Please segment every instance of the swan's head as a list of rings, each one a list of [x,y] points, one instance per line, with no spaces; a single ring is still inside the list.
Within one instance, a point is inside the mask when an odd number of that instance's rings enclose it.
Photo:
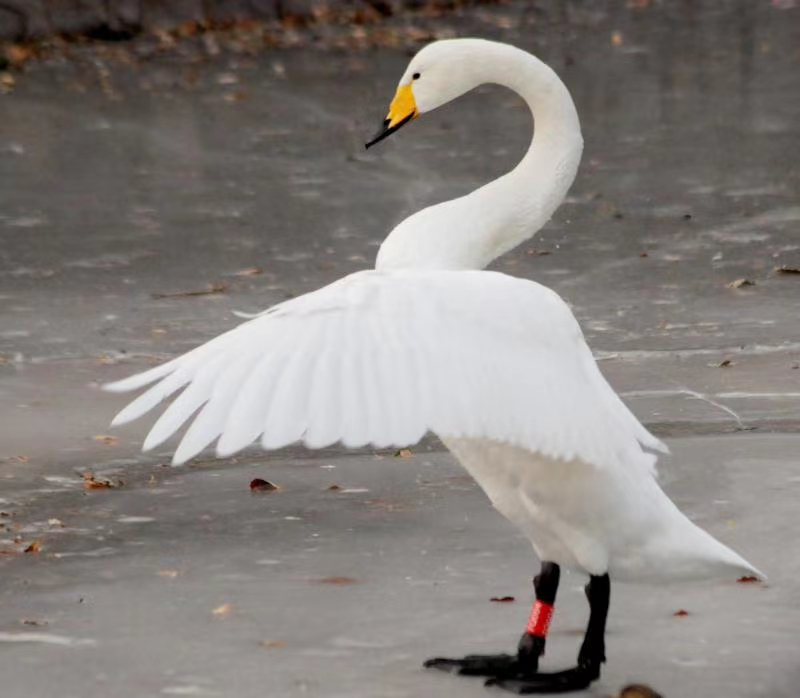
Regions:
[[[371,141],[366,144],[367,148],[384,139],[412,120],[462,95],[485,82],[481,65],[481,55],[499,44],[479,39],[450,39],[435,42],[426,46],[413,57],[399,82],[396,94],[390,106],[388,114],[379,131]]]

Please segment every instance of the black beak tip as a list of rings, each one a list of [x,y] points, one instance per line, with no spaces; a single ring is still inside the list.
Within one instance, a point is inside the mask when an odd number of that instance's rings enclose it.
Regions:
[[[396,131],[417,116],[417,112],[413,112],[394,125],[390,127],[390,119],[385,119],[379,131],[370,141],[365,144],[365,149],[367,149],[381,141]]]
[[[389,126],[390,122],[390,119],[385,119],[383,122],[381,127],[371,140],[365,143],[365,149],[368,149],[382,140],[392,133],[392,131]]]

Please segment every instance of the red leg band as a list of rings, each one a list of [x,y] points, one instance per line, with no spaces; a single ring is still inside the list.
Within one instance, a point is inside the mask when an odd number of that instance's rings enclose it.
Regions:
[[[534,636],[545,638],[547,635],[553,612],[554,606],[537,600],[533,605],[526,629],[527,633]]]

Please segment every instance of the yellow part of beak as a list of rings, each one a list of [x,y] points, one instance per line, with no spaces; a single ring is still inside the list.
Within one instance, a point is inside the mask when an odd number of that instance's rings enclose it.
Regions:
[[[403,121],[415,118],[419,115],[411,84],[400,86],[390,106],[390,108],[387,116],[388,128],[394,128]]]

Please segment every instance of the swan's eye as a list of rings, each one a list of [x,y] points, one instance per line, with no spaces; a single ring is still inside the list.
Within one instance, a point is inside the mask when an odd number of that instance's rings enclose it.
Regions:
[[[412,75],[412,79],[415,80],[419,79],[421,76],[422,75],[418,72],[416,72]]]

